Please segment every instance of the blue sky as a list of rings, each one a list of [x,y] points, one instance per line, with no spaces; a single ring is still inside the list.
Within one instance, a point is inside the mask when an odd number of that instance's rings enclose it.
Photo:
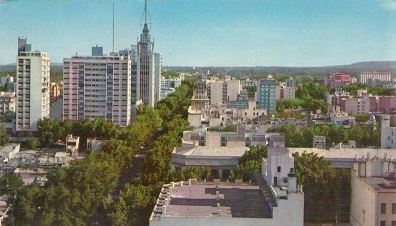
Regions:
[[[167,66],[319,66],[348,64],[360,61],[383,60],[396,60],[396,0],[149,0],[148,5],[152,24],[151,33],[155,40],[155,51],[163,54],[163,64]],[[26,36],[34,49],[48,52],[53,62],[60,62],[74,54],[89,55],[93,45],[103,46],[106,53],[112,51],[112,4],[115,3],[115,50],[124,49],[135,43],[140,32],[144,1],[136,0],[0,0],[0,64],[14,63],[16,58],[17,40],[19,36]]]

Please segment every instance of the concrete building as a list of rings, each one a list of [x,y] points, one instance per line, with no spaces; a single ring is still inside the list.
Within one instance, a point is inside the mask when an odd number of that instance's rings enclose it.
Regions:
[[[276,81],[274,80],[260,80],[258,84],[257,91],[257,99],[258,107],[264,109],[266,109],[268,114],[275,113],[276,111]]]
[[[16,96],[15,92],[0,92],[0,114],[3,114],[9,111],[11,111],[15,112],[16,110]]]
[[[206,80],[207,85],[208,89],[208,96],[210,99],[210,104],[213,105],[224,104],[229,101],[237,101],[241,91],[241,85],[240,80],[235,79],[231,79],[231,77],[227,76],[225,76],[221,78],[214,76],[212,76]]]
[[[162,81],[161,83],[162,75],[161,77],[162,71],[162,57],[160,53],[154,53],[154,58],[155,72],[154,76],[155,80],[155,103],[157,103],[160,99],[161,87]]]
[[[314,136],[313,139],[313,147],[316,148],[322,148],[322,149],[326,147],[326,137],[324,136]]]
[[[93,120],[97,118],[102,118],[113,122],[121,127],[125,127],[129,125],[131,120],[131,64],[130,55],[113,54],[113,56],[74,56],[64,59],[63,82],[63,120],[69,119],[76,121],[84,119]]]
[[[61,95],[62,97],[62,93],[61,89],[62,90],[61,86],[58,86],[60,85],[54,82],[53,81],[50,85],[50,102],[52,103],[56,101]]]
[[[20,144],[12,143],[14,144],[8,144],[4,146],[0,149],[0,159],[1,163],[6,164],[13,159],[14,159],[15,155],[20,151]]]
[[[66,148],[65,152],[73,154],[71,153],[73,153],[79,150],[79,146],[80,138],[79,136],[73,136],[72,134],[68,134],[66,138],[65,146]]]
[[[381,148],[392,149],[396,148],[396,116],[385,115],[381,115]]]
[[[221,132],[199,131],[183,131],[182,147],[175,147],[172,153],[172,168],[177,169],[184,168],[188,166],[206,166],[210,167],[214,176],[221,179],[227,179],[232,171],[237,165],[240,157],[247,151],[248,151],[250,146],[265,146],[267,143],[265,135],[258,131],[246,131],[244,126],[237,126],[237,132]]]
[[[361,97],[345,98],[343,101],[341,110],[342,110],[350,114],[350,115],[361,114],[366,114],[370,112],[370,99],[368,94],[366,93]]]
[[[246,184],[239,180],[234,183],[220,182],[220,180],[215,180],[212,182],[199,182],[195,179],[191,179],[187,182],[181,182],[166,184],[163,186],[149,221],[149,226],[182,225],[209,225],[226,226],[241,225],[254,226],[258,225],[279,226],[288,226],[292,225],[299,226],[304,226],[304,194],[301,186],[297,186],[297,181],[294,172],[294,159],[285,148],[270,149],[268,159],[263,159],[263,166],[262,175],[257,175],[258,181],[258,185]]]
[[[296,88],[295,86],[295,82],[293,79],[289,79],[284,82],[279,83],[276,87],[276,99],[294,99],[295,97]]]
[[[350,223],[354,226],[361,226],[368,225],[379,226],[396,225],[396,162],[392,157],[388,157],[380,158],[376,156],[369,160],[369,162],[363,163],[355,162],[351,175],[351,200]]]
[[[179,87],[184,79],[184,75],[180,74],[179,77],[175,78],[169,78],[167,79],[162,77],[161,80],[160,95],[160,99],[164,99],[165,98],[170,94],[174,92],[177,87]]]
[[[188,120],[191,126],[196,127],[201,127],[203,121],[206,121],[207,119],[208,112],[210,100],[208,97],[207,90],[207,86],[206,82],[202,81],[198,81],[194,83],[193,94],[191,101],[191,105],[188,110],[189,115],[188,116]]]
[[[338,72],[334,73],[330,73],[322,80],[324,81],[323,84],[332,88],[338,87],[352,83],[352,79],[350,75],[346,73],[341,72]]]
[[[154,107],[159,100],[160,86],[160,80],[161,72],[162,62],[162,58],[160,54],[154,54],[154,42],[151,38],[151,34],[149,33],[149,29],[147,1],[146,0],[144,11],[144,18],[145,18],[142,32],[139,40],[137,43],[137,60],[136,58],[137,66],[136,75],[137,83],[137,91],[139,94],[139,98],[141,98],[144,105],[145,104]]]
[[[367,84],[371,81],[372,82],[373,80],[377,80],[381,82],[391,82],[391,74],[390,72],[382,71],[364,71],[362,72],[361,72],[358,78],[358,82],[360,83]]]
[[[393,112],[396,111],[396,96],[382,96],[378,97],[378,111],[382,113],[388,114]]]
[[[27,136],[31,132],[37,131],[37,120],[44,118],[49,118],[50,102],[50,59],[47,53],[38,51],[30,51],[31,45],[26,43],[27,39],[19,38],[18,41],[18,53],[16,67],[16,75],[17,79],[16,88],[16,131],[21,136]]]

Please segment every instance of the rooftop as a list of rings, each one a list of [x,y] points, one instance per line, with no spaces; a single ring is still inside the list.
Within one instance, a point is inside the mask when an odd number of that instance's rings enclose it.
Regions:
[[[195,156],[200,157],[204,156],[215,157],[241,157],[245,152],[249,150],[249,148],[247,147],[218,147],[202,146],[198,146],[196,147],[186,148],[180,147],[176,148],[174,154],[179,154],[187,156]]]
[[[164,217],[197,216],[202,217],[243,218],[272,218],[272,212],[264,197],[259,189],[259,186],[254,186],[249,184],[237,183],[230,183],[222,182],[218,184],[206,182],[197,182],[189,184],[184,182],[182,186],[180,182],[174,184],[173,189],[171,185],[164,185],[159,198],[153,212],[153,218],[158,219]]]
[[[395,177],[391,178],[379,177],[368,177],[364,178],[360,178],[372,187],[377,190],[386,190],[390,189],[394,190],[395,193],[396,191],[396,184]]]

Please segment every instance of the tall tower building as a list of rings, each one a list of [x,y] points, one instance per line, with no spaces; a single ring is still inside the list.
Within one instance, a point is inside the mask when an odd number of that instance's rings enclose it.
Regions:
[[[139,96],[144,104],[148,105],[153,107],[159,99],[159,78],[155,77],[161,74],[155,72],[155,67],[154,43],[151,39],[151,36],[149,32],[148,20],[149,18],[147,4],[147,0],[146,0],[144,10],[144,23],[142,32],[140,36],[140,39],[137,44],[137,81],[136,83]],[[157,94],[158,98],[155,98]]]
[[[31,132],[37,131],[37,121],[45,117],[49,118],[50,112],[50,59],[46,52],[35,51],[31,51],[31,45],[27,43],[27,38],[18,38],[18,53],[16,65],[16,75],[17,79],[16,84],[16,96],[17,100],[16,111],[16,130],[19,136],[29,136]]]
[[[63,107],[63,119],[77,120],[88,119],[93,120],[97,118],[102,118],[113,122],[121,127],[125,127],[130,124],[131,110],[131,55],[127,52],[114,53],[110,56],[99,55],[93,56],[74,56],[64,59],[64,68],[63,79],[64,84]],[[93,55],[96,54],[93,50]]]

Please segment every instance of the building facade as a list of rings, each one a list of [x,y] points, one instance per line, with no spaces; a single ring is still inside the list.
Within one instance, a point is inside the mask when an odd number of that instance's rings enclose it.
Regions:
[[[63,119],[77,120],[88,119],[92,120],[99,118],[111,121],[121,127],[125,127],[130,124],[131,116],[131,62],[129,54],[125,55],[117,54],[113,56],[74,56],[64,59],[63,102]]]
[[[372,80],[377,80],[381,82],[391,82],[391,74],[390,72],[382,71],[363,71],[365,72],[361,72],[358,78],[358,82],[365,84],[368,84],[370,81],[370,79],[372,84]]]
[[[11,111],[15,112],[16,106],[16,97],[15,92],[0,92],[0,114],[3,114],[9,111]]]
[[[49,118],[50,110],[50,59],[47,53],[38,51],[30,51],[31,45],[26,43],[27,39],[18,38],[18,53],[16,65],[16,75],[17,79],[16,84],[16,132],[23,136],[28,135],[23,133],[29,133],[37,130],[37,120],[45,118]]]
[[[351,200],[350,223],[354,226],[363,226],[367,225],[380,226],[392,226],[396,225],[396,167],[395,163],[391,157],[378,158],[377,156],[372,158],[368,161],[363,163],[355,162],[351,175]]]
[[[276,81],[274,80],[260,80],[258,84],[257,91],[257,99],[258,107],[262,109],[266,109],[268,114],[275,113],[276,111]]]
[[[144,16],[145,19],[142,32],[139,40],[137,43],[137,49],[136,53],[137,57],[136,63],[136,85],[138,94],[144,105],[145,104],[154,107],[159,100],[160,90],[160,81],[162,62],[162,56],[158,53],[154,53],[154,41],[151,40],[151,35],[149,31],[148,18],[148,14],[147,1],[145,1]]]

